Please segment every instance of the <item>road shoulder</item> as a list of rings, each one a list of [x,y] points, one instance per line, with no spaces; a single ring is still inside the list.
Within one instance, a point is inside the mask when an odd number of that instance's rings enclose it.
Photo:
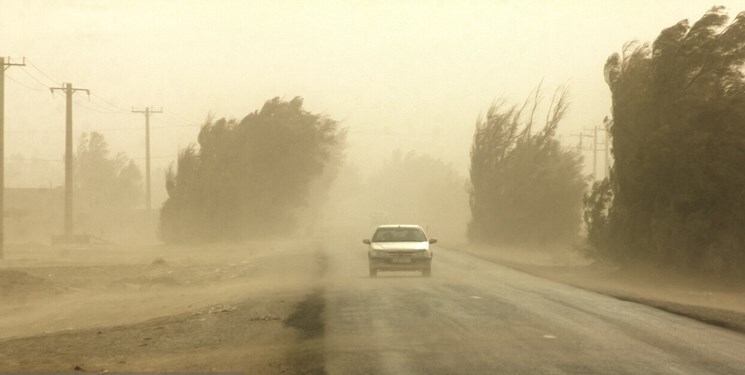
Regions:
[[[664,311],[735,331],[745,333],[745,286],[732,281],[716,280],[704,280],[700,278],[686,278],[685,282],[680,281],[685,277],[651,267],[638,267],[634,269],[623,269],[614,265],[588,261],[570,252],[549,253],[531,250],[521,254],[519,250],[464,244],[441,244],[443,249],[462,252],[528,274],[582,289],[610,296],[618,299],[647,305]]]

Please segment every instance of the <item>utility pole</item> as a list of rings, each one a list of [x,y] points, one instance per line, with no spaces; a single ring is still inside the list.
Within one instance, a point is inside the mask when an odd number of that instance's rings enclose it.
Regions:
[[[592,135],[582,131],[581,130],[579,134],[571,134],[571,136],[575,136],[579,138],[579,140],[577,146],[577,151],[580,155],[585,151],[591,151],[595,150],[597,146],[590,146],[589,148],[584,146],[584,138],[587,137],[596,139],[597,138]],[[593,171],[592,175],[594,180],[595,175],[594,162],[593,164]]]
[[[3,259],[4,255],[4,191],[5,187],[4,180],[4,95],[5,71],[12,66],[25,66],[25,57],[22,63],[12,63],[9,57],[7,63],[5,57],[0,57],[0,137],[0,259]]]
[[[598,126],[594,126],[593,128],[584,130],[588,131],[592,131],[592,135],[588,135],[593,138],[593,143],[590,149],[592,152],[592,174],[593,180],[597,180],[597,153],[599,149],[598,146],[598,130],[599,130]]]
[[[72,110],[73,94],[78,91],[85,91],[90,97],[90,91],[87,89],[73,88],[71,83],[65,83],[63,87],[53,87],[49,90],[53,93],[57,90],[63,91],[66,95],[66,132],[65,155],[65,216],[64,220],[65,240],[68,243],[72,242],[74,229],[73,218],[73,141]]]
[[[581,152],[580,153],[585,150],[588,150],[584,147],[583,143],[583,139],[586,137],[592,137],[591,135],[581,132],[578,134],[571,134],[571,136],[575,136],[580,138],[579,139],[577,147],[577,151]]]
[[[596,181],[597,179],[596,175],[597,171],[597,162],[598,140],[598,129],[597,125],[593,127],[593,177]]]
[[[132,113],[143,113],[145,117],[146,143],[146,206],[149,219],[150,218],[151,208],[151,169],[150,162],[151,164],[150,147],[150,115],[156,113],[162,113],[162,107],[158,110],[154,110],[150,107],[146,107],[145,110],[136,110],[132,108]]]
[[[605,164],[606,176],[610,177],[610,165],[609,163],[611,147],[610,138],[610,128],[612,125],[612,121],[606,116],[603,121],[604,125],[605,137]]]

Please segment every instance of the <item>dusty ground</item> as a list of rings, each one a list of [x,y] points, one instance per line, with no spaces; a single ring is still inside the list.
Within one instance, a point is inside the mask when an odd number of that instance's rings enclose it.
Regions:
[[[459,245],[436,247],[432,278],[423,278],[418,272],[386,273],[372,280],[367,274],[366,250],[357,238],[326,238],[200,247],[126,246],[54,247],[35,245],[10,248],[0,267],[0,372],[89,371],[177,372],[182,371],[227,371],[254,374],[387,374],[532,373],[538,374],[613,373],[682,373],[741,374],[745,369],[745,335],[645,306],[650,305],[704,321],[714,317],[729,324],[741,316],[742,286],[696,281],[687,284],[659,274],[622,272],[608,265],[592,264],[570,253],[513,252]]]
[[[745,283],[737,280],[686,274],[662,269],[654,266],[642,265],[621,267],[617,265],[591,261],[570,250],[560,250],[551,252],[490,247],[461,244],[448,244],[447,246],[514,269],[544,278],[611,296],[623,300],[642,303],[669,312],[689,317],[711,324],[739,331],[745,333]]]
[[[199,247],[133,247],[111,246],[59,247],[33,245],[6,248],[6,258],[0,265],[0,371],[186,371],[190,370],[245,371],[270,374],[303,372],[313,368],[312,360],[301,349],[313,329],[314,321],[300,321],[294,316],[303,316],[312,298],[321,260],[311,241],[283,241],[267,243]]]
[[[435,246],[431,277],[423,277],[417,272],[383,272],[375,279],[366,276],[367,260],[364,247],[360,247],[359,240],[333,242],[328,250],[329,269],[324,283],[326,304],[325,313],[324,357],[326,372],[330,374],[687,374],[745,374],[745,335],[640,304],[621,300],[531,275],[456,250]]]

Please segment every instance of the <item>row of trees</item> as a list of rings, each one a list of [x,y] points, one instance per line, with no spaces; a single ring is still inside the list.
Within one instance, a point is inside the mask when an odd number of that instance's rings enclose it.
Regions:
[[[653,44],[628,43],[621,52],[610,56],[605,67],[605,77],[612,93],[613,105],[613,121],[611,127],[615,163],[610,179],[596,184],[586,198],[585,218],[588,228],[587,248],[592,255],[624,262],[642,260],[694,269],[742,274],[745,263],[745,106],[745,13],[740,13],[731,23],[723,7],[714,7],[692,25],[682,21],[662,31]]]
[[[509,105],[505,100],[496,101],[477,122],[471,150],[470,178],[464,190],[463,178],[437,159],[418,154],[396,155],[369,179],[376,189],[354,188],[371,204],[364,209],[378,209],[394,217],[447,225],[450,217],[434,218],[443,212],[458,212],[458,195],[467,191],[470,213],[467,231],[471,241],[495,244],[528,245],[567,244],[576,241],[582,219],[586,227],[585,250],[588,255],[622,262],[647,261],[736,273],[745,265],[745,174],[745,73],[745,12],[730,22],[722,7],[716,7],[691,26],[684,21],[662,31],[653,45],[630,43],[608,59],[604,72],[613,99],[613,119],[609,122],[615,163],[608,179],[595,183],[582,200],[587,181],[582,173],[582,159],[577,151],[562,148],[555,134],[569,107],[566,91],[557,89],[542,112],[545,99],[540,86],[520,105]],[[299,227],[300,211],[315,219],[309,207],[329,193],[329,187],[340,166],[345,136],[334,120],[303,110],[300,97],[288,102],[275,98],[242,120],[208,119],[199,135],[199,148],[189,147],[181,153],[177,168],[169,173],[167,185],[169,196],[161,212],[161,234],[168,241],[236,239],[251,236],[288,233]]]
[[[543,95],[539,86],[521,107],[509,106],[503,101],[496,102],[477,124],[471,156],[471,178],[469,183],[450,166],[428,155],[396,152],[364,183],[347,168],[341,183],[348,191],[328,190],[341,164],[345,134],[332,119],[303,110],[301,97],[286,102],[276,97],[242,120],[208,119],[199,134],[199,146],[188,147],[181,152],[177,166],[167,176],[168,199],[161,210],[161,236],[168,242],[216,241],[290,234],[299,229],[310,229],[321,219],[318,207],[332,193],[335,202],[346,202],[332,214],[364,222],[378,214],[379,219],[423,224],[439,235],[458,238],[466,231],[460,224],[468,221],[469,196],[472,219],[467,229],[471,240],[514,244],[568,242],[574,241],[579,227],[583,185],[580,156],[573,150],[563,150],[554,135],[568,108],[567,93],[562,89],[556,90],[542,122],[537,120]]]

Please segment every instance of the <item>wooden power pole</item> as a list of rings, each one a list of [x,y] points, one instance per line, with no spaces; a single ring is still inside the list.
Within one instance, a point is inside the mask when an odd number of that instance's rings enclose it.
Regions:
[[[579,134],[571,134],[571,136],[575,136],[578,137],[577,151],[581,153],[582,151],[589,150],[584,146],[583,139],[586,137],[592,137],[592,136],[581,131]]]
[[[4,93],[5,71],[12,66],[25,66],[25,57],[22,63],[11,63],[10,58],[0,57],[0,259],[3,259],[4,255],[4,192],[5,188],[4,179],[4,127]]]
[[[593,180],[597,180],[597,154],[599,150],[598,145],[599,145],[598,140],[598,130],[599,130],[598,126],[594,126],[593,128],[584,130],[592,132],[591,136],[593,143],[591,147],[592,155],[592,176]]]
[[[73,240],[74,227],[73,220],[73,141],[72,108],[73,94],[78,91],[85,91],[90,97],[90,91],[86,89],[73,88],[71,83],[65,83],[63,87],[53,87],[49,89],[53,94],[55,90],[63,91],[66,96],[66,132],[65,155],[65,214],[64,219],[65,241],[69,243]]]
[[[603,121],[604,125],[603,129],[605,133],[605,164],[606,176],[610,178],[610,164],[609,164],[611,149],[611,137],[610,130],[611,132],[612,121],[606,116]]]
[[[594,125],[593,130],[593,177],[596,181],[597,179],[597,163],[598,141],[598,127]]]
[[[151,114],[158,113],[162,113],[162,106],[159,110],[155,110],[150,107],[146,107],[145,110],[138,110],[132,109],[132,113],[143,113],[145,118],[146,147],[146,207],[149,219],[152,207],[151,186],[151,165],[150,142],[150,118]]]

